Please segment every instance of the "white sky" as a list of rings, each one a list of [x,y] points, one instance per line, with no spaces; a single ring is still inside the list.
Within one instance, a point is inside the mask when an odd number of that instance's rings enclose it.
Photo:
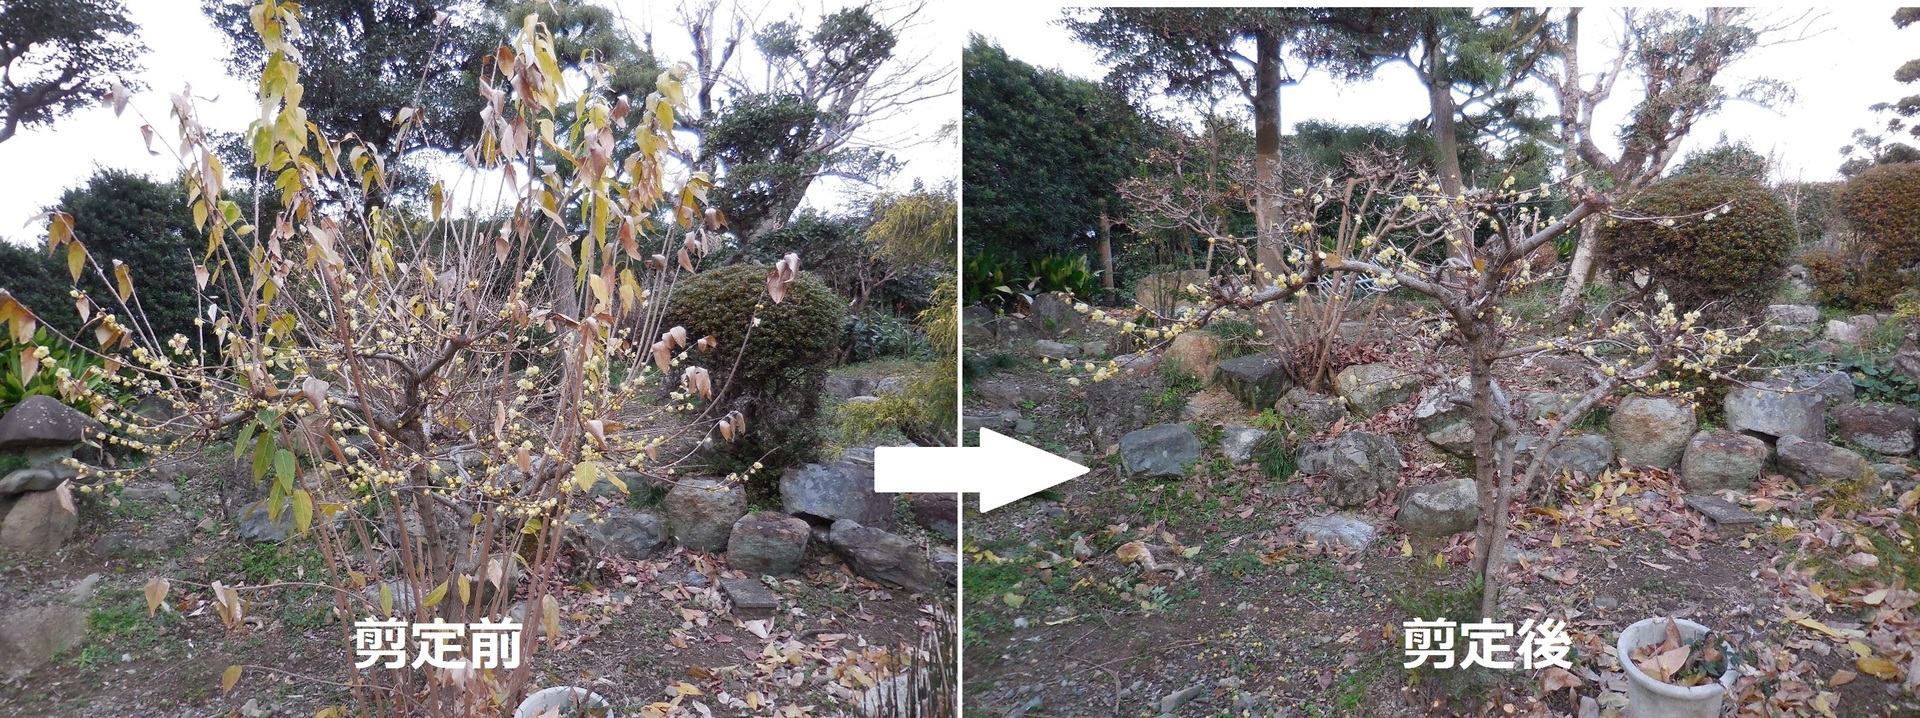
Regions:
[[[1759,152],[1776,156],[1776,179],[1833,180],[1842,161],[1838,148],[1850,143],[1853,129],[1883,124],[1867,107],[1915,93],[1916,89],[1893,81],[1894,68],[1920,54],[1920,28],[1896,29],[1890,19],[1897,5],[1864,4],[1830,7],[1813,24],[1811,38],[1757,50],[1723,74],[1724,86],[1737,87],[1749,78],[1770,77],[1788,82],[1799,94],[1795,103],[1775,110],[1730,100],[1720,113],[1698,124],[1680,152],[1713,144],[1723,132],[1732,140],[1747,139]],[[1425,93],[1409,68],[1398,65],[1384,68],[1372,81],[1342,85],[1319,71],[1281,92],[1282,119],[1288,128],[1305,119],[1350,124],[1402,124],[1428,115]],[[972,12],[968,28],[1000,45],[1012,58],[1097,81],[1108,72],[1095,51],[1075,41],[1056,21],[1064,16],[1061,2],[994,3],[992,12]],[[1618,26],[1615,10],[1591,7],[1583,13],[1582,65],[1590,73],[1613,58]],[[1616,86],[1612,100],[1600,107],[1597,127],[1618,127],[1637,98],[1637,78],[1624,78]],[[1805,9],[1771,11],[1792,17]],[[1536,94],[1551,104],[1552,95],[1543,91]],[[1224,106],[1244,109],[1245,102]]]
[[[0,239],[18,244],[37,243],[44,238],[44,221],[36,218],[68,188],[82,183],[98,168],[126,168],[164,179],[178,175],[179,163],[156,141],[160,156],[149,156],[139,129],[143,121],[152,124],[159,139],[175,136],[168,97],[191,84],[204,123],[215,130],[242,130],[257,112],[250,85],[225,74],[226,38],[201,13],[199,0],[129,0],[126,4],[149,51],[142,59],[145,70],[138,78],[149,88],[134,97],[125,115],[116,117],[108,106],[95,106],[75,113],[45,128],[22,132],[0,146],[0,208]],[[894,144],[905,165],[887,188],[906,189],[917,177],[931,186],[958,177],[957,143],[929,141],[943,124],[958,120],[957,78],[948,85],[954,92],[916,105],[866,133],[873,139]],[[922,13],[924,19],[901,39],[901,54],[933,58],[933,65],[957,66],[963,40],[955,3],[933,0]],[[630,23],[652,27],[655,48],[664,64],[690,59],[691,42],[672,23],[674,3],[651,0],[600,0],[612,4]],[[742,0],[741,4],[768,22],[796,15],[810,23],[821,14],[853,3],[846,0]],[[850,182],[830,180],[817,182],[809,195],[808,204],[835,209],[852,196]]]

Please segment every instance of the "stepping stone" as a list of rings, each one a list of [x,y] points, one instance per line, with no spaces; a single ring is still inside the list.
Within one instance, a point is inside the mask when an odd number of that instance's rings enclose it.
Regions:
[[[734,605],[734,616],[748,620],[771,617],[777,607],[777,596],[757,578],[746,578],[740,579],[726,578],[721,580],[721,586]]]
[[[1759,517],[1720,497],[1701,494],[1693,494],[1685,497],[1685,504],[1706,516],[1717,526],[1731,533],[1740,534],[1747,533],[1753,530],[1759,522]]]

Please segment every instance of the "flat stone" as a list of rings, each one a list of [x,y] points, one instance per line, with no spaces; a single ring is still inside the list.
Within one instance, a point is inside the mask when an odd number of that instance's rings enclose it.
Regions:
[[[1759,523],[1759,517],[1722,498],[1708,494],[1688,494],[1684,500],[1687,505],[1704,515],[1716,525],[1724,530],[1729,529],[1741,533],[1749,531]]]
[[[1335,545],[1354,551],[1363,551],[1373,543],[1378,534],[1378,529],[1370,523],[1353,514],[1337,513],[1331,515],[1311,518],[1301,521],[1296,527],[1304,537],[1326,545]]]
[[[771,618],[778,607],[778,597],[757,578],[722,578],[719,583],[733,605],[733,613],[736,617],[748,620]]]
[[[1032,342],[1032,349],[1036,355],[1046,359],[1057,360],[1079,358],[1081,348],[1077,345],[1042,339]]]
[[[1272,406],[1292,385],[1286,362],[1277,355],[1263,353],[1227,359],[1218,364],[1215,374],[1216,380],[1245,406],[1255,411]]]
[[[889,528],[893,525],[894,512],[892,495],[874,491],[874,472],[870,463],[843,459],[825,464],[808,464],[787,469],[782,476],[779,486],[783,512],[828,525],[839,519],[853,519],[865,525]]]
[[[1199,459],[1202,445],[1199,439],[1186,424],[1164,424],[1130,432],[1120,439],[1119,448],[1125,467],[1130,473],[1152,477],[1184,476],[1188,466]]]
[[[1011,381],[988,380],[977,382],[969,382],[968,388],[973,397],[987,408],[996,410],[1017,409],[1027,398],[1025,392],[1019,384]]]
[[[1732,389],[1727,395],[1724,403],[1727,427],[1732,430],[1752,433],[1771,440],[1791,435],[1810,440],[1820,440],[1826,437],[1826,399],[1820,392],[1776,386],[1740,386]]]
[[[91,434],[100,431],[99,422],[47,395],[32,395],[22,399],[0,419],[0,449],[17,449],[28,447],[81,443]]]
[[[1801,326],[1812,325],[1818,322],[1820,314],[1818,307],[1809,305],[1781,304],[1775,304],[1768,307],[1765,314],[1766,321],[1772,324],[1790,326]]]
[[[15,470],[0,478],[0,495],[53,490],[62,483],[78,476],[78,470],[63,463],[56,463]]]
[[[1019,410],[1008,409],[997,412],[980,414],[969,414],[963,415],[962,420],[963,431],[971,431],[983,429],[992,429],[998,431],[1005,431],[1012,430],[1023,418]]]
[[[1836,407],[1853,401],[1857,393],[1850,374],[1839,371],[1822,371],[1802,374],[1791,381],[1791,386],[1796,389],[1811,391],[1826,398],[1826,407]]]
[[[843,519],[834,523],[828,533],[828,545],[849,564],[854,573],[883,584],[929,595],[943,588],[946,580],[936,574],[931,561],[924,550],[910,540],[876,528],[864,526],[855,521]]]

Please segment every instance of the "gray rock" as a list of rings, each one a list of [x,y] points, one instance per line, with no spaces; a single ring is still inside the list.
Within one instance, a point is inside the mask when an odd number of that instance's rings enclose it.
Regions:
[[[1869,469],[1864,459],[1854,452],[1822,442],[1808,441],[1795,436],[1788,436],[1775,443],[1780,471],[1802,485],[1838,481],[1851,481],[1863,475]]]
[[[55,463],[12,471],[0,480],[0,495],[30,492],[49,491],[57,487],[62,483],[78,476],[78,470],[63,463]]]
[[[1775,304],[1768,307],[1765,314],[1765,320],[1771,324],[1787,326],[1803,326],[1816,324],[1819,320],[1820,313],[1818,307],[1809,305],[1781,304]]]
[[[1166,714],[1174,713],[1178,709],[1203,694],[1206,689],[1204,685],[1195,685],[1162,697],[1159,703],[1161,713]]]
[[[126,486],[121,492],[120,499],[148,503],[163,502],[173,504],[181,504],[184,500],[184,495],[173,485],[169,483],[144,483]]]
[[[596,523],[584,516],[575,516],[575,522],[581,524],[578,532],[584,543],[595,551],[634,560],[651,558],[666,548],[670,538],[667,522],[654,513],[617,506],[608,509],[602,521]]]
[[[1032,342],[1032,349],[1036,355],[1046,359],[1057,360],[1079,358],[1081,348],[1077,345],[1042,339]]]
[[[750,577],[742,579],[724,578],[719,581],[732,604],[735,617],[747,620],[752,620],[771,617],[778,608],[778,597],[763,583],[757,578]]]
[[[1826,406],[1833,407],[1852,402],[1856,392],[1851,376],[1842,371],[1824,371],[1807,373],[1799,376],[1791,382],[1791,386],[1798,389],[1811,391],[1826,398]]]
[[[1275,406],[1281,414],[1291,421],[1299,423],[1306,433],[1318,433],[1349,416],[1345,400],[1338,397],[1316,394],[1302,387],[1294,387]]]
[[[855,521],[843,519],[834,523],[829,532],[828,542],[831,548],[844,559],[855,573],[882,584],[930,595],[942,588],[946,581],[937,575],[924,551],[912,541],[876,528],[866,527]]]
[[[70,605],[52,604],[0,612],[0,676],[15,678],[49,662],[56,656],[79,646],[85,640],[88,613],[86,609]]]
[[[845,459],[826,464],[809,464],[788,469],[780,479],[780,492],[784,512],[826,525],[840,519],[853,519],[866,525],[891,528],[894,514],[892,495],[874,492],[874,473],[871,464]]]
[[[1408,400],[1421,388],[1418,377],[1385,364],[1349,365],[1335,376],[1335,392],[1346,401],[1354,414],[1362,418],[1369,418],[1385,408]]]
[[[1191,331],[1182,333],[1175,338],[1164,353],[1162,360],[1176,366],[1183,371],[1190,372],[1204,379],[1210,379],[1216,374],[1218,363],[1219,342],[1211,333],[1202,331]]]
[[[901,376],[885,376],[874,382],[871,393],[876,395],[895,394],[903,392],[907,389],[911,382],[911,377]]]
[[[916,523],[928,531],[949,541],[958,539],[958,494],[919,493],[911,495],[908,499],[910,510]]]
[[[1415,423],[1429,441],[1448,453],[1467,458],[1472,458],[1474,434],[1472,420],[1470,377],[1462,376],[1444,384],[1426,388],[1414,410]],[[1495,406],[1504,410],[1509,403],[1502,389],[1496,382],[1493,386]]]
[[[1748,531],[1759,523],[1759,517],[1720,497],[1702,494],[1690,494],[1683,500],[1690,507],[1706,516],[1717,526],[1725,530],[1740,532]]]
[[[32,395],[22,399],[0,419],[0,449],[9,449],[82,443],[90,434],[100,431],[99,422],[47,395]]]
[[[1084,319],[1080,314],[1074,311],[1070,302],[1059,294],[1046,293],[1034,296],[1027,321],[1041,336],[1062,337],[1078,333],[1083,329]]]
[[[1599,476],[1613,464],[1615,457],[1615,446],[1607,436],[1594,434],[1564,435],[1546,454],[1546,470],[1555,475],[1571,471],[1590,477]],[[1524,436],[1515,441],[1516,452],[1528,454],[1537,446],[1541,437]]]
[[[679,483],[668,492],[663,504],[671,534],[678,543],[690,550],[711,553],[724,551],[734,522],[748,512],[744,487],[732,481],[708,479],[689,479]]]
[[[1410,534],[1417,536],[1434,537],[1448,536],[1476,528],[1479,516],[1480,506],[1478,488],[1473,479],[1462,478],[1412,488],[1405,494],[1395,521]]]
[[[1270,432],[1252,427],[1239,425],[1229,425],[1223,428],[1220,444],[1223,455],[1235,465],[1243,465],[1249,463],[1254,447]]]
[[[1678,466],[1688,442],[1698,427],[1692,408],[1667,398],[1636,395],[1622,400],[1610,419],[1609,430],[1614,447],[1623,461],[1638,466],[1666,469]]]
[[[988,414],[969,414],[963,415],[962,420],[963,431],[969,431],[983,429],[992,429],[998,431],[1005,431],[1013,429],[1023,418],[1018,410],[1008,409]]]
[[[1835,408],[1832,413],[1836,421],[1838,438],[1852,442],[1880,454],[1892,456],[1909,454],[1914,451],[1916,422],[1920,420],[1920,413],[1904,407],[1890,407],[1862,404],[1847,404]],[[4,492],[4,486],[0,486],[0,492]]]
[[[1027,398],[1019,384],[1011,381],[983,381],[968,384],[973,396],[988,408],[1004,410],[1018,408]]]
[[[1202,444],[1189,427],[1183,424],[1165,424],[1130,432],[1120,439],[1119,448],[1125,468],[1131,473],[1153,477],[1185,475],[1188,466],[1200,458]]]
[[[1401,473],[1402,458],[1393,440],[1387,436],[1361,431],[1347,431],[1327,441],[1310,444],[1301,451],[1297,464],[1299,473],[1313,475],[1325,475],[1326,479],[1321,486],[1322,497],[1330,504],[1339,507],[1353,507],[1363,505],[1394,487]]]
[[[1081,357],[1092,359],[1107,358],[1110,353],[1109,342],[1102,340],[1090,340],[1079,343]]]
[[[1904,465],[1895,463],[1875,463],[1870,466],[1870,470],[1881,481],[1905,481],[1913,475],[1913,471]]]
[[[833,375],[829,374],[822,383],[822,390],[825,396],[842,399],[848,399],[859,396],[870,395],[874,389],[873,381],[863,377]]]
[[[77,514],[63,506],[55,490],[19,494],[0,527],[0,546],[28,555],[49,555],[54,553],[73,536],[77,528]]]
[[[811,529],[805,520],[776,512],[755,512],[742,517],[734,524],[727,548],[728,565],[751,576],[766,575],[785,575],[797,569],[805,552]]]
[[[1877,330],[1881,322],[1875,315],[1856,315],[1846,320],[1829,320],[1825,326],[1824,339],[1843,345],[1858,345]]]
[[[956,585],[959,577],[959,556],[956,550],[940,547],[934,547],[930,553],[929,559],[935,573],[944,578],[950,586]]]
[[[1378,528],[1355,514],[1337,513],[1332,515],[1310,518],[1300,522],[1296,527],[1303,537],[1325,545],[1339,546],[1354,551],[1363,551],[1374,542],[1378,534]]]
[[[1746,489],[1759,476],[1769,457],[1770,449],[1763,440],[1727,428],[1698,432],[1690,441],[1683,456],[1680,473],[1683,485],[1690,491],[1707,492],[1725,489]]]
[[[1556,418],[1573,409],[1583,397],[1581,393],[1539,392],[1530,392],[1521,395],[1520,400],[1526,408],[1525,413],[1526,418],[1531,421]]]
[[[269,499],[261,499],[245,506],[239,511],[238,518],[241,539],[259,543],[277,543],[287,539],[293,528],[293,517],[290,508],[283,506],[278,512],[277,520],[273,517],[268,504]]]
[[[1216,380],[1231,394],[1241,401],[1243,405],[1255,411],[1270,407],[1290,388],[1292,383],[1285,361],[1277,355],[1261,353],[1224,360],[1218,364],[1215,374]]]
[[[1776,386],[1738,386],[1729,391],[1724,403],[1728,429],[1756,434],[1769,439],[1793,436],[1811,440],[1823,439],[1826,434],[1826,401],[1823,395],[1811,390],[1799,390]]]

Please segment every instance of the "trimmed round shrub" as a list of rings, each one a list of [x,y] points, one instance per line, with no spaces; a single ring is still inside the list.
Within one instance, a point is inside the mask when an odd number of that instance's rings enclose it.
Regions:
[[[741,264],[704,271],[682,280],[673,292],[664,326],[684,325],[691,340],[711,335],[718,344],[712,349],[691,351],[692,363],[709,368],[714,380],[717,400],[746,414],[748,433],[731,443],[719,445],[720,455],[745,466],[762,461],[763,469],[756,473],[756,483],[776,479],[784,467],[814,459],[823,440],[817,418],[825,376],[836,360],[846,315],[845,301],[812,274],[803,273],[789,285],[786,301],[776,304],[766,292],[767,265]],[[750,326],[757,316],[760,325]]]
[[[1895,296],[1915,286],[1913,272],[1920,263],[1920,162],[1879,166],[1854,176],[1838,188],[1834,202],[1836,211],[1854,233],[1841,247],[1810,253],[1806,260],[1819,302],[1855,309],[1883,309],[1891,306]]]
[[[1621,209],[1630,216],[1679,217],[1672,222],[1607,220],[1599,237],[1610,269],[1625,276],[1645,271],[1655,286],[1665,289],[1677,308],[1696,309],[1713,303],[1721,314],[1750,314],[1765,306],[1782,276],[1794,240],[1793,216],[1778,198],[1758,182],[1744,178],[1704,175],[1671,177],[1651,185],[1625,203]],[[1707,221],[1701,214],[1725,204],[1728,208]]]

